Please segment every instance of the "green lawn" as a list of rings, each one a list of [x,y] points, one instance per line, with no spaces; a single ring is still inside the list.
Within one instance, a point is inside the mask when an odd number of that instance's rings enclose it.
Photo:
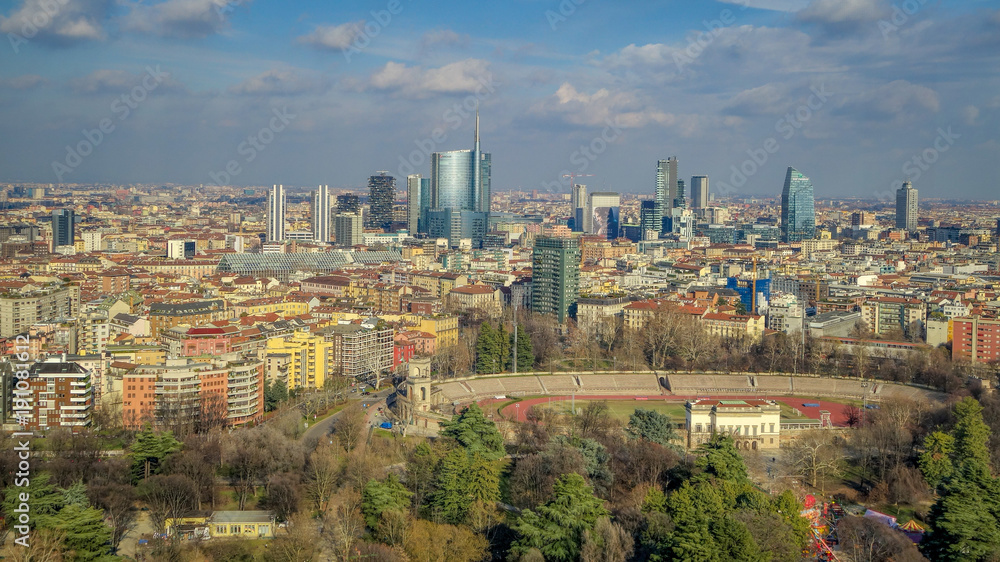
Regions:
[[[661,400],[607,400],[608,407],[613,417],[626,422],[632,413],[637,409],[653,410],[671,417],[676,422],[685,422],[685,404],[680,402],[665,402]],[[570,400],[552,401],[551,406],[555,411],[569,413],[574,403]],[[577,399],[574,404],[578,412],[594,400]],[[544,402],[541,407],[549,407]]]

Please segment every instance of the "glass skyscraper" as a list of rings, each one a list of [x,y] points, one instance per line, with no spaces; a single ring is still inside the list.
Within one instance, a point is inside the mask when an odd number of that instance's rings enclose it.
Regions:
[[[285,218],[286,196],[283,185],[273,185],[272,189],[269,193],[268,198],[267,227],[267,241],[283,241],[285,238]]]
[[[895,225],[897,229],[904,229],[911,232],[917,230],[918,220],[918,190],[914,189],[910,181],[905,181],[900,189],[897,190],[896,199],[896,208]]]
[[[395,197],[395,178],[386,171],[380,171],[369,178],[369,213],[365,220],[369,227],[389,230],[393,221],[393,205]]]
[[[436,152],[431,155],[430,207],[435,210],[473,211],[480,213],[489,213],[491,201],[491,153],[483,153],[480,148],[478,110],[477,113],[473,149],[442,152]],[[474,246],[480,246],[483,240],[473,240]],[[469,231],[464,226],[461,230]]]
[[[52,225],[53,251],[56,246],[70,246],[74,245],[75,239],[75,212],[70,209],[60,209],[52,212]]]
[[[657,205],[657,211],[660,218],[672,216],[670,212],[674,205],[674,202],[677,197],[677,164],[678,162],[676,157],[670,157],[665,160],[658,160],[656,181],[655,196],[654,200]]]
[[[816,225],[815,218],[814,189],[810,179],[794,168],[788,167],[784,184],[781,203],[781,228],[783,242],[794,242],[814,238]]]

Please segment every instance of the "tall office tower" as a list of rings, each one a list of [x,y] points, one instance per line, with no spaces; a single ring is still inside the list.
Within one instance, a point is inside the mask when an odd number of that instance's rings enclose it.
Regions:
[[[583,227],[587,190],[586,185],[580,184],[575,184],[572,189],[571,194],[571,201],[573,224],[573,231],[579,232],[583,232]]]
[[[564,323],[579,295],[579,270],[581,259],[581,254],[578,238],[565,238],[546,236],[540,236],[535,239],[533,254],[531,308],[533,312],[555,314],[560,324]]]
[[[420,215],[418,219],[418,233],[426,234],[428,229],[427,222],[427,213],[431,208],[431,182],[430,178],[421,178],[420,183]]]
[[[330,229],[331,213],[332,209],[328,185],[320,185],[317,190],[313,193],[312,218],[312,232],[314,240],[321,242],[329,242],[331,233]]]
[[[788,167],[784,184],[781,203],[781,223],[782,241],[787,242],[794,242],[815,238],[815,220],[814,189],[810,179],[792,167]]]
[[[662,229],[662,222],[657,213],[657,205],[655,200],[643,200],[640,204],[640,227],[642,232],[641,237],[642,240],[652,240],[657,238]]]
[[[389,229],[393,220],[393,205],[395,197],[395,178],[386,171],[379,171],[369,178],[369,213],[365,221],[368,227],[375,228]]]
[[[357,213],[337,213],[334,218],[334,232],[337,246],[346,247],[352,247],[363,242],[362,216]]]
[[[709,180],[707,176],[692,176],[691,181],[691,192],[693,200],[693,209],[701,209],[709,206]]]
[[[673,201],[673,209],[687,209],[687,200],[685,186],[685,182],[682,180],[678,180],[677,183],[676,197]]]
[[[421,174],[412,174],[407,177],[407,229],[411,236],[415,234],[419,231],[419,227],[420,217],[423,209],[421,205],[422,198],[421,189],[423,184]]]
[[[75,212],[71,209],[60,209],[52,212],[52,227],[53,249],[57,246],[70,246],[74,245],[75,239]]]
[[[285,191],[282,185],[274,185],[268,196],[267,229],[267,241],[283,241],[285,238],[285,212],[286,200]]]
[[[341,214],[346,213],[353,213],[360,214],[361,212],[360,200],[357,194],[342,194],[337,196],[336,200],[337,202],[336,212]]]
[[[671,215],[670,211],[677,196],[677,157],[670,157],[665,160],[659,160],[657,164],[657,171],[655,197],[658,207],[659,216],[662,217]]]
[[[995,240],[999,246],[1000,244],[1000,218],[997,218],[997,223],[996,227]]]
[[[896,191],[896,211],[895,224],[897,229],[904,229],[911,232],[917,230],[918,220],[918,190],[913,188],[911,182],[908,180],[903,183],[901,188]]]
[[[471,211],[489,214],[491,202],[491,154],[481,152],[479,134],[479,120],[477,111],[473,149],[442,152],[436,152],[431,155],[431,194],[430,207],[435,210]],[[473,240],[474,247],[481,245],[482,240]],[[459,230],[469,230],[464,227]]]
[[[590,194],[587,200],[587,207],[584,219],[586,233],[603,236],[610,240],[618,239],[620,220],[620,194],[612,192],[595,192]]]

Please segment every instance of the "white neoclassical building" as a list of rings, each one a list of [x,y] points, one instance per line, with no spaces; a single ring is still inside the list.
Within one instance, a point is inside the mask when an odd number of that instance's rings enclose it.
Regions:
[[[686,402],[687,447],[692,448],[710,440],[714,434],[727,434],[734,438],[737,448],[746,450],[775,449],[779,447],[780,437],[780,407],[775,401],[758,399],[732,400],[700,399]]]

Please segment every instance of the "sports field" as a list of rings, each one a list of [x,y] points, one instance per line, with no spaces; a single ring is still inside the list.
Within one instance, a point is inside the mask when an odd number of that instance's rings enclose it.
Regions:
[[[597,401],[605,401],[612,416],[626,422],[630,415],[638,408],[653,410],[669,416],[676,422],[681,423],[685,421],[685,401],[696,397],[625,397],[618,395],[611,396],[579,396],[574,399],[569,396],[532,397],[516,401],[487,400],[482,403],[484,407],[500,407],[504,418],[526,421],[526,412],[533,407],[550,408],[559,412],[569,412],[575,407],[577,413],[589,403]],[[781,406],[781,419],[786,420],[797,420],[820,419],[820,411],[825,410],[829,411],[834,425],[839,426],[847,425],[843,407],[850,401],[836,402],[808,397],[785,397],[775,400]],[[755,399],[760,397],[738,396],[712,396],[716,399]]]

